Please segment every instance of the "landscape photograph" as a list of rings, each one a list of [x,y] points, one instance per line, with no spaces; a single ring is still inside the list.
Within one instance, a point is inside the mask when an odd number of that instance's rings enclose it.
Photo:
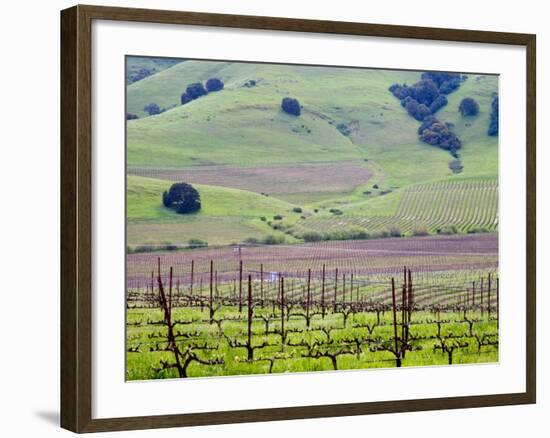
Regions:
[[[344,66],[325,66],[134,56],[125,56],[126,122],[126,381],[310,372],[376,369],[494,363],[499,361],[499,76],[478,72],[413,71]]]

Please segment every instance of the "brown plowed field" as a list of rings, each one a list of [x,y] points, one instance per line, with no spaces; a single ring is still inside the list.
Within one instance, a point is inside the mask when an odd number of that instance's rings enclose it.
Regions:
[[[283,166],[258,167],[204,166],[179,169],[133,168],[128,170],[129,174],[160,179],[227,187],[275,195],[285,199],[285,195],[291,195],[311,193],[323,193],[327,194],[347,192],[368,181],[372,175],[369,169],[356,164],[348,163],[340,163],[336,164],[311,164]],[[331,182],[327,187],[327,180]]]

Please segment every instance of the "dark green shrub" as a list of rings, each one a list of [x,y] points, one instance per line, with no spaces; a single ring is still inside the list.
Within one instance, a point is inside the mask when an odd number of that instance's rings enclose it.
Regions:
[[[394,237],[401,237],[402,235],[401,230],[397,227],[393,226],[388,229],[389,236]]]
[[[285,240],[284,236],[280,236],[268,235],[261,242],[267,245],[283,244],[285,241]]]
[[[476,116],[479,112],[479,105],[475,99],[468,97],[462,100],[459,106],[459,112],[460,112],[462,116]]]
[[[418,129],[418,134],[421,135],[424,130],[429,128],[435,123],[439,123],[438,119],[437,119],[433,116],[429,116],[424,119],[422,123]]]
[[[164,192],[162,196],[163,205],[166,207],[175,209],[178,214],[185,214],[194,212],[200,210],[201,206],[201,202],[199,192],[190,184],[181,182],[183,183],[174,183],[169,190]]]
[[[283,216],[278,214],[276,215],[274,215],[273,218],[275,220],[282,220],[283,218]]]
[[[431,104],[429,108],[431,113],[433,114],[435,113],[440,109],[448,104],[448,102],[447,98],[443,95],[439,95]]]
[[[220,79],[216,78],[211,78],[206,81],[206,90],[209,92],[213,92],[222,90],[224,88],[224,84]]]
[[[336,127],[339,132],[343,135],[345,136],[349,136],[351,132],[351,131],[347,124],[341,123],[336,126]]]
[[[429,234],[429,233],[426,227],[420,226],[413,228],[412,233],[413,236],[428,236]]]
[[[429,79],[436,83],[438,87],[441,94],[448,94],[460,87],[461,78],[458,73],[432,72],[426,72],[421,75],[422,79]]]
[[[424,119],[432,114],[430,109],[427,105],[423,104],[419,104],[417,107],[415,116],[414,116],[416,120],[421,121],[425,120]]]
[[[421,141],[431,145],[437,146],[443,149],[447,150],[456,155],[456,151],[461,148],[461,140],[449,129],[447,125],[437,121],[436,121],[427,128],[423,130],[420,136]]]
[[[467,232],[469,234],[486,233],[490,232],[487,228],[481,227],[472,227],[474,228],[470,228]]]
[[[186,105],[185,104],[192,101],[193,99],[185,92],[181,95],[181,99],[180,100],[182,105]]]
[[[459,159],[455,159],[449,162],[449,168],[454,174],[461,173],[464,167]]]
[[[162,201],[164,206],[168,208],[170,208],[172,205],[172,201],[168,193],[168,191],[164,191],[162,197]]]
[[[145,78],[153,74],[155,70],[151,70],[146,68],[140,68],[136,74],[131,76],[130,81],[133,83]]]
[[[499,131],[499,99],[497,95],[493,100],[491,107],[492,111],[490,117],[490,123],[488,131],[488,136],[494,136],[498,135]]]
[[[208,93],[206,89],[204,87],[202,83],[195,83],[188,85],[186,88],[186,93],[189,97],[190,99],[194,100]]]
[[[156,115],[161,113],[162,111],[160,107],[155,103],[151,103],[145,106],[144,107],[144,111],[150,115]]]
[[[286,97],[282,99],[281,106],[282,110],[287,113],[293,115],[298,116],[301,114],[301,110],[300,105],[297,99],[292,98],[288,97]]]
[[[292,210],[293,212],[298,213],[302,213],[303,211],[301,207],[294,207]]]
[[[190,239],[189,239],[187,243],[188,243],[187,247],[191,249],[196,248],[208,247],[208,242],[201,239],[196,238],[192,238]]]
[[[126,116],[126,120],[133,120],[138,119],[138,116],[135,114],[131,113],[127,113]]]
[[[389,91],[398,99],[402,101],[402,100],[411,95],[411,88],[409,87],[405,84],[401,85],[396,83],[389,87]]]
[[[421,79],[420,81],[414,84],[410,87],[411,91],[410,95],[420,104],[428,106],[440,95],[439,90],[437,84],[433,80],[429,79]]]
[[[440,229],[437,230],[437,233],[443,235],[451,235],[459,233],[457,227],[453,225],[448,225],[450,226],[445,226]]]

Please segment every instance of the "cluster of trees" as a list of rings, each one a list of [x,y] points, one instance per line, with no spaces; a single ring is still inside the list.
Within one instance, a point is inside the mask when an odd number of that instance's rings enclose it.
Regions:
[[[453,73],[426,72],[422,74],[421,80],[410,86],[406,84],[394,84],[389,87],[389,91],[397,98],[401,101],[401,105],[406,109],[409,115],[420,121],[429,116],[434,114],[448,103],[446,95],[457,89],[460,85],[462,79],[459,74]]]
[[[174,209],[179,214],[185,214],[195,212],[201,209],[201,201],[199,192],[190,184],[182,182],[180,183],[174,183],[168,191],[164,191],[162,197],[162,202],[165,207]]]
[[[292,115],[299,116],[301,113],[301,107],[298,100],[294,98],[286,97],[282,99],[281,106],[282,110],[287,113]]]
[[[187,86],[185,92],[181,96],[181,104],[183,105],[194,100],[206,95],[210,92],[214,92],[222,90],[224,87],[224,83],[218,78],[209,78],[204,85],[200,82],[191,84]]]
[[[151,70],[146,68],[140,68],[134,75],[130,77],[130,82],[133,83],[145,78],[155,73],[155,70]]]
[[[418,131],[419,138],[426,143],[450,151],[453,156],[457,156],[457,151],[461,146],[460,139],[452,132],[450,125],[441,122],[435,118],[434,114],[448,104],[447,95],[459,88],[461,83],[465,79],[456,73],[425,72],[421,76],[421,80],[410,86],[406,84],[394,84],[389,87],[389,91],[400,100],[402,105],[409,115],[422,123]]]
[[[421,121],[428,116],[432,115],[430,108],[426,104],[420,103],[415,99],[409,96],[408,96],[400,102],[409,115],[419,121]]]
[[[431,145],[439,147],[450,152],[455,157],[457,157],[457,152],[461,145],[461,141],[451,129],[451,125],[440,121],[431,115],[430,117],[425,118],[418,130],[419,137],[424,142]]]
[[[431,80],[437,84],[440,93],[445,95],[449,94],[459,88],[461,81],[466,78],[459,75],[455,73],[435,72],[426,72],[422,74],[421,78],[427,80],[427,79]]]
[[[493,136],[494,136],[498,135],[499,131],[499,100],[498,96],[495,96],[492,102],[492,111],[490,117],[490,122],[488,131],[488,135]]]

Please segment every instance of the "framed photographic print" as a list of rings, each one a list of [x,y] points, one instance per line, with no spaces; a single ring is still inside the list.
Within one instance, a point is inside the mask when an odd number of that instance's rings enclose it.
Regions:
[[[62,204],[61,425],[75,433],[535,403],[535,35],[523,34],[87,6],[76,6],[61,12]]]

